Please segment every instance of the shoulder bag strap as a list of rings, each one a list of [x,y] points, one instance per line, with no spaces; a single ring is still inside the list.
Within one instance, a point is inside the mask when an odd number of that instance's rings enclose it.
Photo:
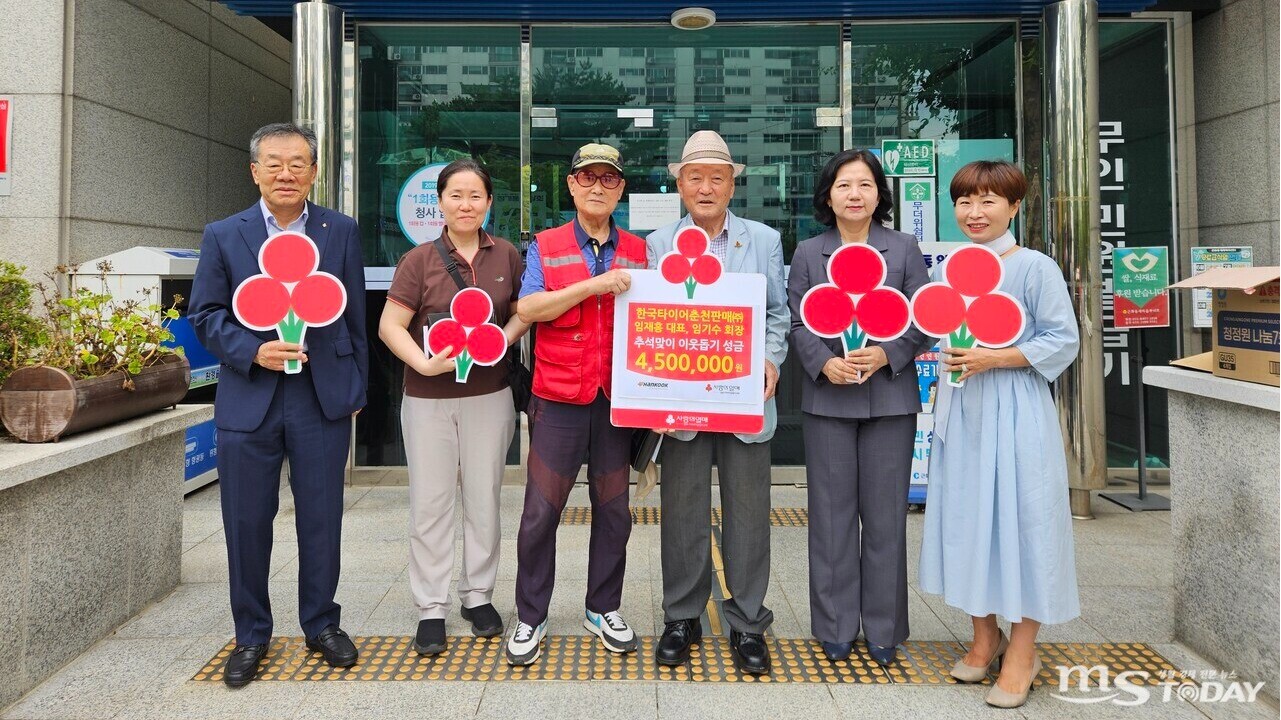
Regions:
[[[447,272],[452,278],[460,290],[465,289],[469,286],[459,272],[456,261],[451,256],[446,248],[443,238],[437,238],[433,243],[441,258]]]

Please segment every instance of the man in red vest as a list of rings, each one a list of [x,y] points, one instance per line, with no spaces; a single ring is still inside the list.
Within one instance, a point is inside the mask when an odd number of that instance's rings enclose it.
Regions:
[[[582,464],[587,461],[592,520],[584,627],[598,636],[610,652],[634,652],[638,640],[619,613],[631,519],[628,501],[630,430],[617,428],[610,423],[609,406],[615,297],[630,287],[629,270],[647,267],[645,239],[616,228],[611,216],[625,189],[620,152],[611,146],[593,143],[581,147],[572,158],[567,184],[578,214],[572,222],[540,233],[528,250],[517,310],[523,321],[537,323],[533,394],[528,412],[533,430],[527,461],[528,478],[518,539],[516,599],[518,619],[506,645],[508,663],[527,666],[539,657],[555,575],[556,534],[563,509]]]

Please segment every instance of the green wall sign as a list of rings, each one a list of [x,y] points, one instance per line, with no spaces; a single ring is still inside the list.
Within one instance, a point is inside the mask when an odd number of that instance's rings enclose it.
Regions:
[[[882,164],[888,176],[934,177],[937,171],[936,164],[935,141],[931,139],[926,140],[914,139],[882,140]]]

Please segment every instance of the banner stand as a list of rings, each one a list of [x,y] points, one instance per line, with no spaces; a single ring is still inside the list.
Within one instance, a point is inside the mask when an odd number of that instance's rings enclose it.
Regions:
[[[1136,368],[1134,377],[1141,379],[1136,385],[1137,411],[1137,446],[1139,459],[1137,465],[1138,493],[1099,493],[1101,497],[1124,507],[1133,512],[1158,510],[1169,511],[1171,507],[1169,498],[1147,492],[1146,468],[1147,450],[1146,444],[1145,387],[1141,380],[1143,373],[1145,352],[1144,331],[1141,327],[1134,330],[1137,347],[1133,361]]]

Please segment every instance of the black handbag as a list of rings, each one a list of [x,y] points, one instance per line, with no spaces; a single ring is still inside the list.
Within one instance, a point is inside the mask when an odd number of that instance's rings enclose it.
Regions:
[[[532,373],[521,360],[519,346],[513,346],[508,349],[505,360],[507,364],[506,380],[511,389],[514,407],[517,413],[526,411],[532,395]],[[470,287],[458,271],[457,264],[446,248],[443,239],[439,238],[433,243],[440,256],[447,272],[460,290]],[[449,313],[428,314],[428,325],[442,319],[450,317]]]
[[[655,453],[663,436],[653,430],[645,429],[634,429],[631,438],[631,466],[634,471],[641,472],[655,459]]]

